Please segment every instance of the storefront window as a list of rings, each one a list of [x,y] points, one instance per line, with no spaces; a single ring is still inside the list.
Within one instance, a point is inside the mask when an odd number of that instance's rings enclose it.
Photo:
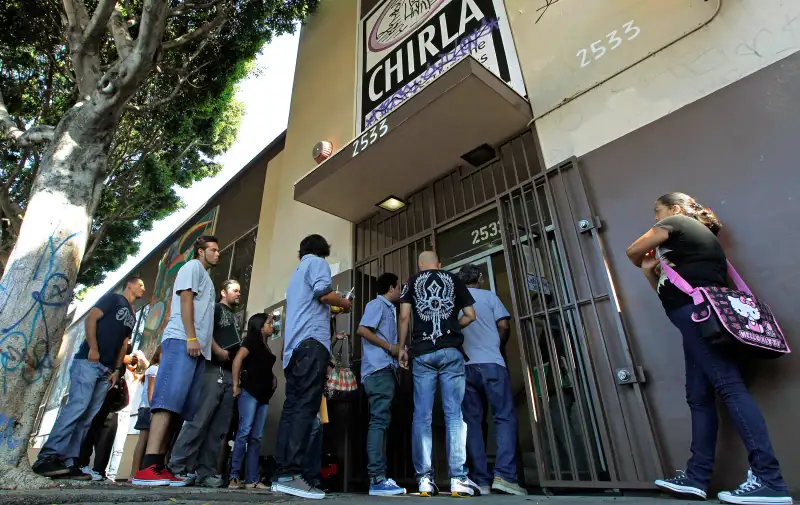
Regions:
[[[252,268],[256,244],[257,232],[257,228],[245,235],[235,242],[233,256],[230,271],[230,278],[236,279],[239,283],[241,287],[241,298],[238,312],[242,311],[242,318],[246,308],[252,273]]]
[[[236,315],[240,328],[244,329],[244,321],[251,278],[258,229],[254,228],[227,247],[220,254],[220,260],[217,266],[211,272],[212,280],[217,294],[226,279],[234,279],[239,282],[241,290],[240,304],[236,309]]]

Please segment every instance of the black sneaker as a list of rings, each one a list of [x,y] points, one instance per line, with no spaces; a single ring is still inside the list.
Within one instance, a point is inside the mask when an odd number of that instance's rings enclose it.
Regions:
[[[673,495],[683,498],[706,500],[707,494],[702,485],[688,476],[682,471],[678,471],[676,476],[670,479],[656,480],[655,485],[659,488]]]
[[[37,460],[32,467],[32,470],[37,474],[46,477],[64,477],[70,473],[70,468],[65,465],[63,461],[55,457],[46,458]]]
[[[66,479],[80,481],[88,481],[92,480],[92,476],[85,473],[77,466],[71,466],[73,467],[68,467],[69,473],[61,477]]]
[[[723,503],[739,505],[749,505],[753,504],[762,505],[793,505],[793,500],[787,491],[778,491],[771,488],[762,483],[760,479],[753,474],[751,470],[748,470],[748,476],[746,481],[742,484],[736,490],[731,492],[726,491],[718,493],[718,499]]]

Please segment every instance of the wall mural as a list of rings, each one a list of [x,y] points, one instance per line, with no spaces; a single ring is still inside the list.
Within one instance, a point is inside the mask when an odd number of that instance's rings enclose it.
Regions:
[[[178,271],[185,263],[192,259],[193,244],[200,236],[214,233],[218,212],[218,206],[212,209],[195,223],[181,236],[174,241],[164,253],[159,264],[156,280],[151,289],[150,308],[139,348],[147,356],[151,356],[160,342],[163,331],[169,318],[173,284]]]

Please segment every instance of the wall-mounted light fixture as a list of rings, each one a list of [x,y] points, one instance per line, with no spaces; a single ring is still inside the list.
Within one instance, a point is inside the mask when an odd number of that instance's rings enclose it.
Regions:
[[[395,212],[405,207],[406,206],[406,202],[399,198],[391,195],[382,201],[377,204],[378,207],[387,211],[391,212]]]
[[[328,141],[321,141],[316,143],[312,151],[312,155],[314,159],[317,163],[321,163],[331,156],[332,152],[332,143]]]

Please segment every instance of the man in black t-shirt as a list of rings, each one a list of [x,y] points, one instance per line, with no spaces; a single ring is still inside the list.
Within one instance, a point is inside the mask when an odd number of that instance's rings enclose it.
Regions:
[[[136,320],[133,303],[144,295],[145,288],[141,279],[135,276],[125,279],[123,294],[109,293],[103,296],[87,314],[85,320],[85,339],[75,356],[70,371],[70,385],[68,401],[60,411],[55,423],[33,466],[33,471],[42,476],[86,480],[92,478],[77,467],[81,446],[92,421],[104,402],[109,386],[113,387],[120,379],[119,371]]]
[[[463,340],[462,328],[475,321],[474,300],[466,286],[456,275],[442,270],[436,252],[426,251],[420,255],[418,263],[420,272],[409,278],[400,301],[398,344],[401,349],[398,359],[401,367],[408,368],[409,354],[413,361],[414,395],[414,410],[412,428],[412,457],[421,496],[429,496],[439,494],[433,479],[431,459],[432,435],[431,426],[433,405],[437,383],[441,384],[441,394],[446,426],[451,493],[455,496],[471,496],[480,492],[480,488],[467,477],[466,460],[465,429],[461,408],[465,390],[465,356],[462,348]],[[404,349],[413,313],[413,330],[408,350]]]
[[[184,424],[175,443],[169,463],[169,467],[176,477],[182,478],[188,485],[197,484],[206,487],[218,488],[226,484],[221,476],[216,474],[217,461],[221,448],[221,441],[226,435],[231,423],[234,406],[232,371],[232,360],[241,345],[241,331],[233,310],[240,303],[240,284],[234,280],[225,280],[220,291],[220,301],[215,305],[212,347],[223,349],[228,352],[228,359],[222,360],[217,356],[222,353],[215,350],[211,359],[207,360],[203,377],[201,402],[193,419]]]

